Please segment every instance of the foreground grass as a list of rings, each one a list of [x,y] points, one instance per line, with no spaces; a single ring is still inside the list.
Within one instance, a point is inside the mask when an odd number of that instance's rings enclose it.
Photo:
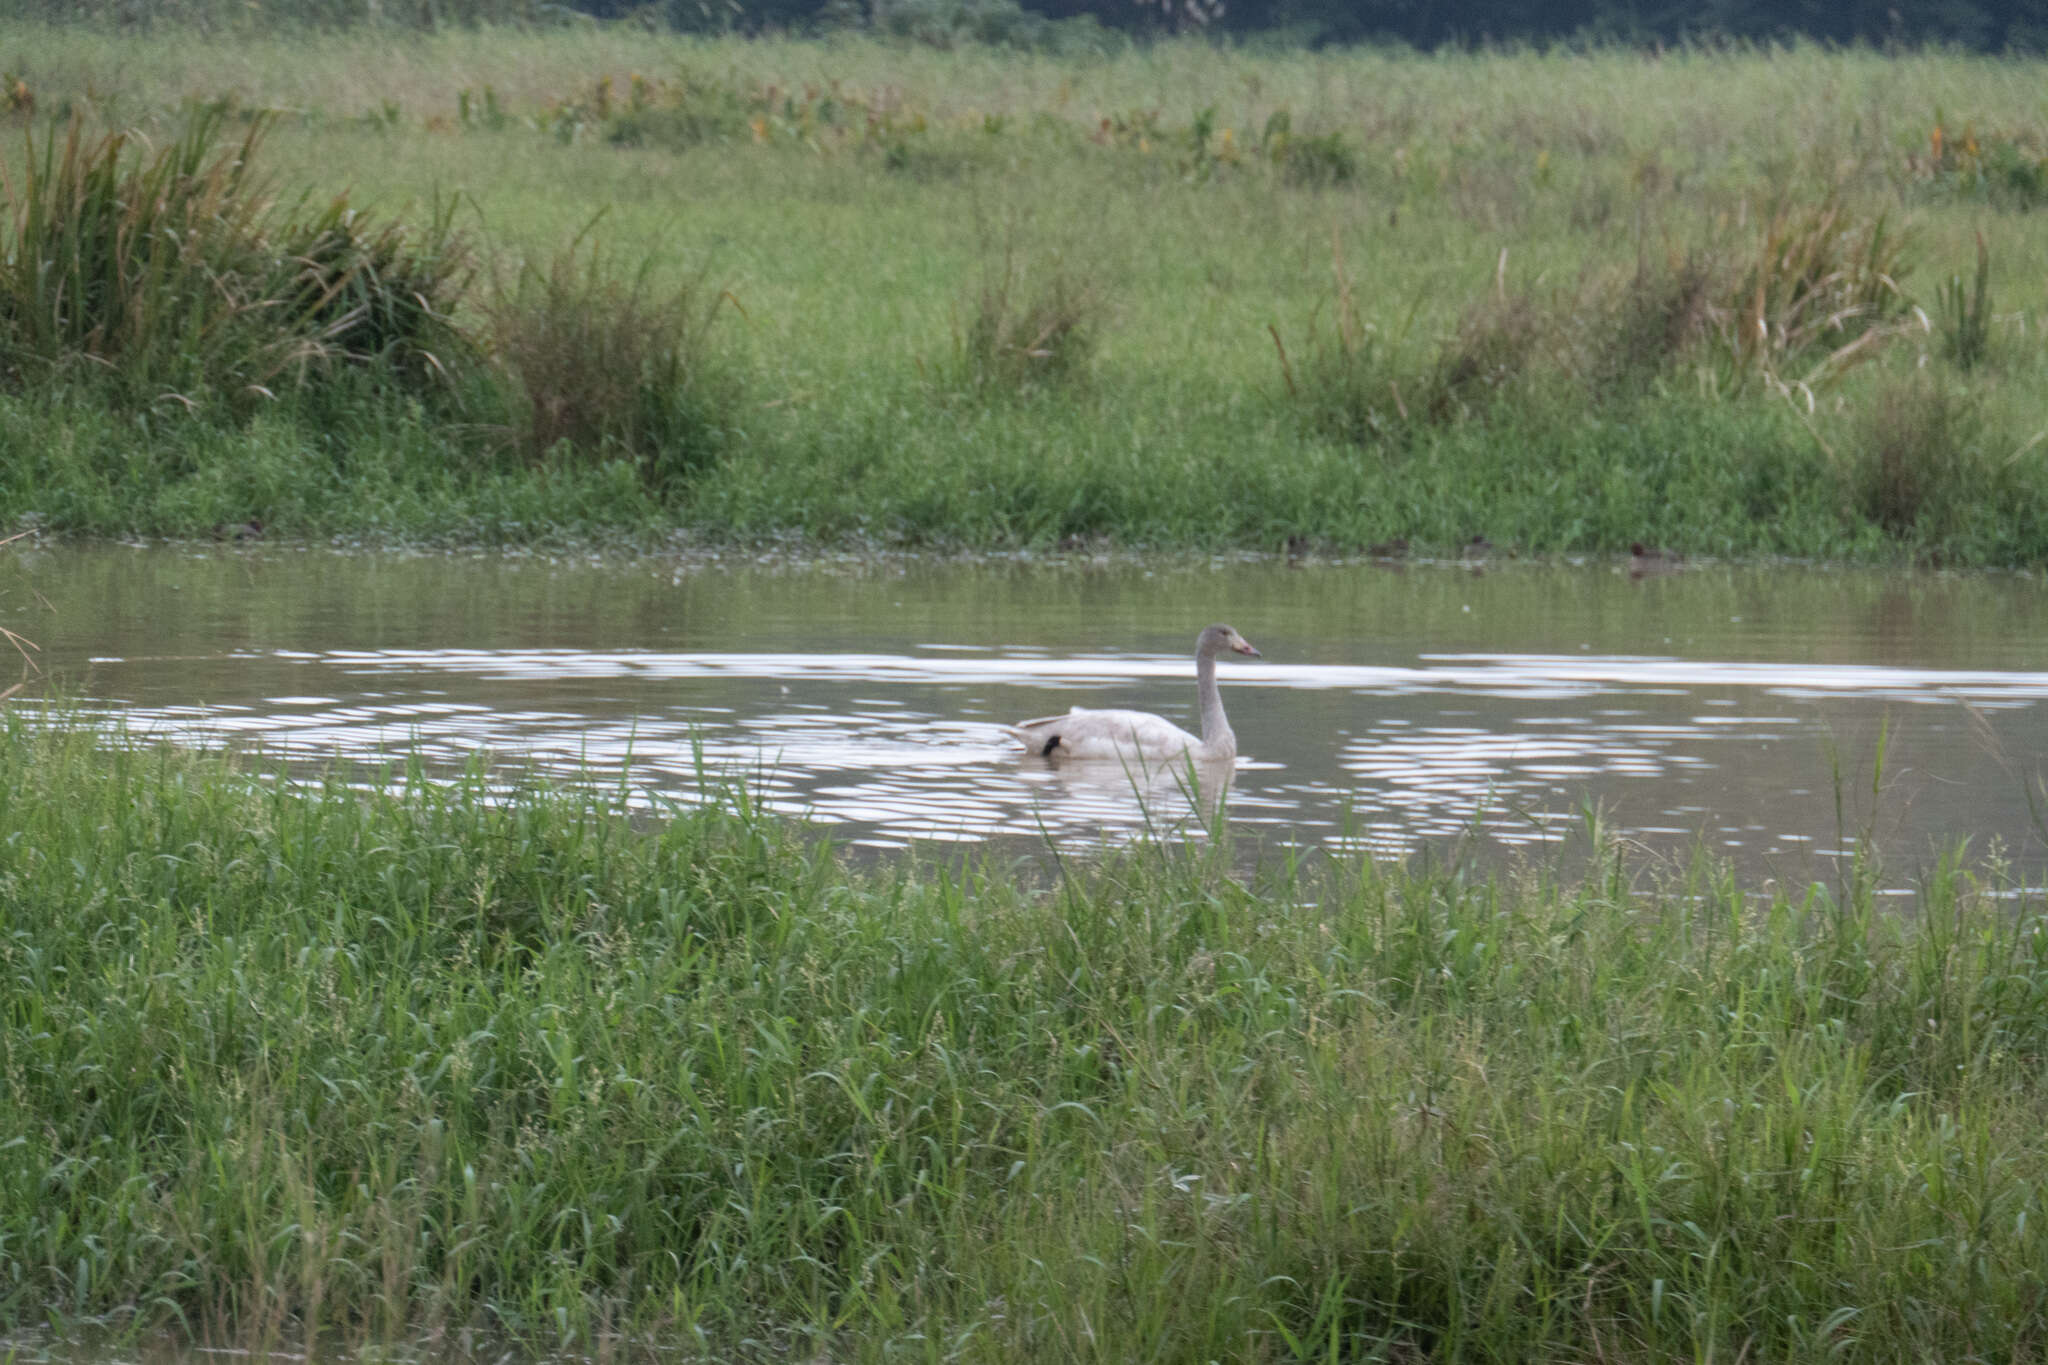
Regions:
[[[223,761],[33,729],[13,714],[0,737],[0,1311],[9,1322],[103,1318],[226,1334],[386,1333],[487,1325],[540,1341],[681,1340],[716,1358],[1207,1359],[2039,1359],[2048,1209],[2048,923],[1944,864],[1905,913],[1877,911],[1864,892],[1758,899],[1709,868],[1672,887],[1635,891],[1615,864],[1580,886],[1425,870],[1275,865],[1246,884],[1216,849],[1144,848],[1079,868],[1052,890],[999,866],[849,865],[750,807],[742,790],[646,828],[605,810],[606,799],[399,777],[386,793],[257,784]]]
[[[626,32],[138,36],[16,25],[0,32],[34,108],[11,116],[39,134],[57,114],[167,137],[189,98],[277,112],[264,163],[284,187],[340,192],[392,219],[458,201],[483,282],[457,315],[507,373],[436,400],[357,389],[229,414],[188,392],[113,404],[82,367],[22,370],[0,396],[0,520],[74,534],[192,536],[257,521],[276,534],[465,541],[689,537],[1004,549],[1106,539],[1137,546],[1358,549],[1395,540],[1443,553],[1478,535],[1525,551],[1621,552],[1639,540],[1697,553],[2011,565],[2048,563],[2044,222],[2048,134],[2036,97],[2041,63],[1859,52],[1418,56],[1257,53],[1173,43],[1092,60],[904,49],[867,41],[703,41]],[[575,325],[575,310],[617,315],[621,296],[643,299],[642,331],[698,318],[702,335],[681,361]],[[650,374],[706,384],[663,422],[628,421]],[[558,381],[601,342],[577,392],[529,392]],[[601,249],[633,292],[581,275]],[[1744,311],[1762,297],[1772,340],[1754,346]],[[1981,235],[1989,283],[1971,292]],[[540,279],[569,286],[540,309]]]

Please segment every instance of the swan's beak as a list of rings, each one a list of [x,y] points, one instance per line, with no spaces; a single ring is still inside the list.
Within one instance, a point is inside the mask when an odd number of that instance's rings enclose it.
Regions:
[[[1251,657],[1262,657],[1256,648],[1240,638],[1232,645],[1232,649],[1236,652]]]

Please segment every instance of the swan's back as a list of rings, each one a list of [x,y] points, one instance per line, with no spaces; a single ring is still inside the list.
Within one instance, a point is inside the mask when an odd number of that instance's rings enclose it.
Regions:
[[[1030,752],[1044,757],[1095,758],[1173,758],[1192,752],[1199,757],[1220,757],[1235,754],[1234,737],[1226,748],[1205,749],[1201,740],[1158,715],[1130,710],[1076,708],[1067,714],[1026,721],[1009,728]]]

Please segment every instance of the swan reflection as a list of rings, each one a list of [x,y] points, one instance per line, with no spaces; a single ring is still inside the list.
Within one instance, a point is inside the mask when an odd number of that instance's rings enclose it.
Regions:
[[[1033,802],[1050,828],[1143,825],[1155,833],[1177,830],[1191,823],[1213,825],[1236,778],[1236,762],[1230,758],[1200,760],[1181,754],[1172,758],[1074,760],[1054,764],[1030,755],[1018,760],[1019,775],[1032,791]]]

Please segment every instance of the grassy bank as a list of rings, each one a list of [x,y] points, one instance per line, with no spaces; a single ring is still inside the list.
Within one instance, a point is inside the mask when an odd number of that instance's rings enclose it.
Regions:
[[[650,830],[559,792],[488,801],[477,783],[266,790],[215,758],[97,746],[82,732],[31,733],[17,712],[0,735],[0,1017],[0,1312],[11,1322],[100,1318],[246,1335],[502,1328],[541,1341],[650,1340],[719,1357],[1043,1359],[2035,1359],[2042,1349],[2048,925],[1945,865],[1911,906],[1878,912],[1864,893],[1760,898],[1707,867],[1672,887],[1634,888],[1617,862],[1584,885],[1356,865],[1234,875],[1217,850],[1140,848],[1046,885],[997,866],[850,868],[730,794]]]
[[[449,371],[438,388],[391,378],[391,335],[307,343],[339,363],[252,391],[243,370],[120,388],[140,363],[89,337],[59,355],[15,349],[0,406],[0,518],[69,533],[196,535],[258,521],[272,534],[498,541],[670,536],[1001,548],[1096,540],[1149,546],[1451,550],[1475,535],[1532,552],[1619,552],[1647,540],[1695,553],[2030,565],[2048,561],[2042,202],[2048,202],[2048,142],[2034,62],[1873,53],[1285,54],[1172,43],[1092,58],[895,47],[872,41],[700,41],[634,32],[131,36],[18,26],[1,32],[16,123],[41,140],[62,117],[170,140],[196,98],[224,114],[223,139],[262,119],[274,242],[337,192],[425,249],[438,207],[451,207],[461,265],[433,301],[463,337],[431,348]],[[20,287],[8,315],[29,318],[49,302]]]

